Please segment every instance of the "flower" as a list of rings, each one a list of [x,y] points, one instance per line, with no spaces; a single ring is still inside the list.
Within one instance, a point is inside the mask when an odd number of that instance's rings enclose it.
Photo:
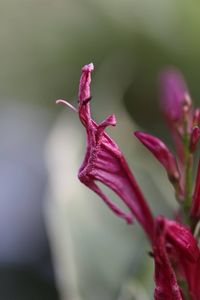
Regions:
[[[154,296],[155,300],[180,300],[185,299],[200,300],[200,252],[197,239],[194,233],[197,222],[200,217],[200,162],[198,168],[193,196],[191,180],[193,157],[200,134],[200,109],[193,109],[186,85],[181,75],[176,71],[172,70],[162,73],[162,109],[172,133],[175,142],[176,152],[176,157],[161,140],[149,134],[136,130],[135,135],[152,153],[165,169],[170,180],[174,185],[177,199],[180,205],[179,220],[170,220],[163,216],[154,217],[121,151],[117,145],[108,135],[105,131],[108,126],[116,126],[116,120],[114,115],[109,116],[98,125],[91,117],[90,105],[91,97],[90,91],[91,75],[94,68],[93,64],[83,66],[80,80],[77,109],[64,100],[57,100],[57,103],[64,103],[78,113],[81,122],[85,128],[87,141],[85,157],[79,170],[78,175],[81,182],[101,197],[101,198],[116,215],[124,219],[130,224],[135,217],[149,238],[151,245],[155,268],[155,286]],[[126,206],[130,212],[124,211],[108,198],[99,186],[98,181],[115,192]],[[186,288],[182,287],[181,282],[185,284]]]
[[[100,196],[103,200],[115,214],[125,219],[128,223],[132,223],[134,217],[139,221],[150,239],[152,239],[154,230],[154,220],[149,208],[139,187],[126,162],[125,158],[117,145],[105,132],[107,126],[116,126],[116,120],[114,115],[109,116],[98,125],[91,117],[90,108],[90,101],[91,97],[90,92],[91,73],[93,70],[93,64],[90,64],[83,67],[79,87],[79,104],[78,109],[79,117],[86,130],[87,138],[87,145],[85,157],[79,171],[78,176],[80,181]],[[114,191],[119,196],[130,211],[129,214],[118,207],[106,196],[97,184],[98,181],[102,183]],[[57,103],[62,102],[63,104],[63,100],[58,100]],[[68,105],[65,101],[64,103]]]

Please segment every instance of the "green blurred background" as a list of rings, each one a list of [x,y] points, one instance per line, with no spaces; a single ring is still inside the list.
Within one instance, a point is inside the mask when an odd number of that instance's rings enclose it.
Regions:
[[[84,133],[75,115],[55,105],[55,99],[65,98],[76,106],[80,70],[83,65],[91,62],[95,64],[92,86],[92,107],[95,118],[99,121],[112,112],[117,114],[118,127],[110,132],[123,150],[154,212],[171,214],[175,204],[173,193],[164,172],[154,160],[132,136],[134,130],[140,128],[157,135],[172,144],[160,113],[157,81],[159,72],[167,66],[172,65],[183,71],[196,106],[200,97],[199,81],[200,69],[200,5],[199,1],[171,0],[109,0],[105,1],[89,0],[0,0],[0,138],[1,142],[0,159],[0,290],[1,299],[87,299],[118,299],[122,300],[135,299],[145,300],[153,297],[152,261],[146,254],[149,248],[140,229],[136,226],[129,228],[109,212],[97,198],[79,184],[76,178],[76,173],[84,154]]]

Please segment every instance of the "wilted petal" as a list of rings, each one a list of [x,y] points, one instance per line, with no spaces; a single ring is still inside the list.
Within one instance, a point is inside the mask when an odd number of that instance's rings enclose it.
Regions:
[[[193,153],[196,149],[196,147],[200,137],[200,130],[199,126],[194,126],[192,129],[192,131],[190,137],[190,144],[189,149],[190,147],[190,152],[192,152]]]
[[[191,102],[187,87],[185,82],[180,72],[175,69],[171,68],[163,72],[160,77],[160,84],[161,108],[164,114],[170,125],[175,122],[180,120],[182,118],[183,110],[183,105],[185,105],[189,108],[191,106]]]
[[[179,177],[179,173],[176,160],[174,156],[164,143],[159,139],[149,134],[138,131],[135,131],[135,136],[141,141],[143,145],[147,147],[151,152],[164,167],[166,170],[170,179],[173,181],[178,181],[180,176]]]
[[[192,201],[191,216],[194,218],[199,218],[200,216],[200,162],[199,160],[198,166],[196,178],[195,183],[195,187],[193,195]]]
[[[183,300],[181,293],[180,287],[178,285],[175,273],[171,265],[166,249],[166,226],[164,219],[158,217],[156,225],[156,234],[155,238],[153,251],[155,267],[155,283],[156,285],[154,295],[154,300]]]

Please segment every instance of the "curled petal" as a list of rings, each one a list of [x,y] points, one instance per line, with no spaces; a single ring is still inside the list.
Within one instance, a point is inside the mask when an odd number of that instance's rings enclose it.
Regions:
[[[98,138],[99,138],[106,128],[106,127],[111,126],[115,126],[116,124],[116,120],[115,115],[111,115],[109,116],[98,125],[98,135],[97,133]]]
[[[190,152],[193,153],[196,149],[196,147],[200,137],[200,130],[199,126],[194,126],[192,129],[192,131],[190,137],[190,146],[189,144]]]
[[[135,136],[141,141],[143,145],[147,147],[151,152],[164,167],[166,170],[170,179],[173,181],[178,181],[180,176],[179,175],[179,171],[178,169],[176,160],[174,156],[164,143],[159,139],[151,135],[139,131],[135,131]]]
[[[200,217],[200,162],[199,160],[198,166],[196,178],[195,183],[195,187],[192,199],[192,205],[191,212],[191,216],[196,219]]]
[[[183,105],[184,107],[189,109],[191,105],[191,101],[186,84],[180,72],[179,72],[175,69],[171,68],[163,72],[160,77],[160,84],[161,108],[169,123],[170,124],[178,121],[182,118],[183,110]]]
[[[180,287],[178,285],[175,273],[171,265],[166,249],[166,228],[164,219],[158,217],[156,225],[156,235],[154,243],[153,252],[155,268],[155,283],[156,285],[154,293],[154,300],[183,300],[181,293]]]
[[[101,127],[105,129],[107,126],[112,125],[110,126],[115,126],[116,124],[116,118],[114,114],[113,114],[109,116],[105,119],[105,120],[100,123],[98,127]]]

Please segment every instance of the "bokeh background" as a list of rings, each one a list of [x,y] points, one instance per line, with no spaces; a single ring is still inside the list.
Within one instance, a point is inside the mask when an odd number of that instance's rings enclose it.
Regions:
[[[109,114],[115,112],[119,126],[109,131],[123,150],[146,197],[155,214],[162,213],[170,216],[174,207],[176,206],[172,190],[162,169],[132,135],[133,131],[140,128],[157,135],[171,144],[167,129],[164,124],[159,109],[157,78],[160,71],[167,66],[173,65],[182,71],[188,83],[194,101],[197,106],[200,95],[199,81],[200,71],[200,5],[198,1],[174,0],[105,0],[0,0],[0,205],[0,298],[4,300],[42,299],[87,300],[109,299],[128,300],[148,300],[153,298],[153,261],[147,254],[150,249],[141,230],[138,225],[128,226],[114,216],[99,199],[78,182],[76,174],[84,154],[84,133],[75,114],[61,107],[55,105],[55,99],[66,98],[76,105],[80,70],[83,65],[92,62],[96,65],[92,85],[93,99],[91,103],[94,117],[99,121]],[[113,194],[107,191],[110,197],[118,201]]]

